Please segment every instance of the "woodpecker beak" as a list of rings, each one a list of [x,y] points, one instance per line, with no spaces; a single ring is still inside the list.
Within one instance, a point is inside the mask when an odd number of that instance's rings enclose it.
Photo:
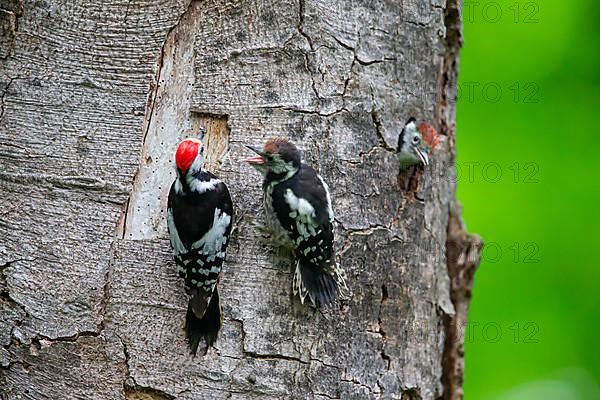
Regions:
[[[198,132],[197,137],[202,143],[204,140],[204,138],[207,132],[206,128],[202,127],[201,127]]]
[[[418,147],[414,147],[413,150],[414,148],[415,153],[423,165],[426,167],[429,165],[429,159],[427,153],[422,150]]]
[[[244,161],[252,165],[261,165],[265,163],[265,159],[262,155],[262,152],[251,146],[247,145],[245,146],[254,152],[257,153],[257,156],[250,157],[243,160]]]

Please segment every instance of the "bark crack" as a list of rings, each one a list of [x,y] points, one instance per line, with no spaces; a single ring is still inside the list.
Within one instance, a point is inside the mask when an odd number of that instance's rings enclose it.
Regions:
[[[379,143],[379,146],[389,152],[396,153],[396,149],[388,144],[383,134],[382,123],[381,118],[377,110],[376,106],[376,102],[373,90],[371,90],[371,101],[372,99],[371,117],[372,121],[375,128],[375,132]]]
[[[382,316],[381,318],[382,308],[383,304],[387,301],[388,293],[386,285],[382,283],[382,293],[378,315],[377,320],[378,318],[378,333],[380,334],[382,341],[381,358],[386,362],[387,366],[387,370],[390,370],[391,366],[391,362],[392,360],[390,356],[385,353],[385,347],[387,342],[386,333],[382,326]]]
[[[374,130],[377,140],[377,144],[365,151],[358,152],[360,160],[339,159],[342,161],[354,165],[359,165],[363,163],[365,159],[369,159],[372,155],[374,153],[380,149],[393,154],[397,154],[397,149],[389,145],[383,133],[383,126],[380,114],[376,107],[376,103],[373,91],[371,91],[371,95],[372,105],[370,115]]]
[[[114,240],[111,245],[110,252],[110,258],[105,272],[103,290],[102,296],[100,302],[100,306],[99,315],[101,319],[99,324],[99,328],[98,332],[101,333],[105,328],[105,317],[107,310],[109,302],[110,289],[112,280],[112,276],[114,271],[114,263],[116,252],[117,252],[116,247],[117,243]]]
[[[347,239],[348,241],[353,235],[368,236],[372,235],[378,230],[383,230],[387,232],[391,237],[389,242],[397,241],[401,243],[403,242],[402,238],[392,233],[391,225],[387,226],[379,224],[372,224],[368,227],[362,228],[349,228],[345,227],[343,223],[335,217],[334,221],[335,220],[346,233]],[[345,244],[341,247],[345,248]]]
[[[333,400],[339,400],[340,398],[339,396],[335,397],[331,396],[326,393],[317,391],[312,391],[313,393],[313,395],[318,396],[324,397]]]
[[[125,25],[127,21],[129,16],[130,8],[132,0],[128,0],[126,10],[124,15],[123,24],[124,25]],[[127,26],[125,26],[125,30],[127,30]]]
[[[392,359],[386,352],[387,335],[383,327],[383,323],[381,315],[382,313],[382,308],[384,304],[387,300],[389,296],[387,288],[384,282],[381,287],[381,295],[380,306],[378,312],[377,318],[378,324],[378,329],[377,333],[381,336],[381,340],[382,344],[380,354],[386,365],[387,372],[391,369],[391,363]],[[376,383],[380,391],[380,398],[384,398],[385,389],[385,385],[381,381],[385,372],[379,372],[379,378]]]
[[[311,61],[309,55],[315,55],[315,50],[314,43],[308,34],[304,31],[305,17],[305,0],[299,0],[298,16],[298,20],[297,29],[301,36],[305,38],[310,48],[310,52],[304,52],[304,58],[305,68],[309,74],[311,79],[311,83],[312,89],[316,97],[317,104],[316,109],[318,113],[320,106],[321,97],[318,92],[312,70],[311,69]]]
[[[11,340],[7,345],[3,345],[3,348],[8,351],[13,345],[26,344],[16,333],[16,329],[24,323],[27,319],[31,317],[25,306],[20,303],[10,295],[10,290],[6,281],[5,269],[15,262],[24,261],[34,261],[38,258],[32,259],[17,259],[9,261],[0,267],[0,282],[4,282],[0,286],[4,288],[0,293],[0,297],[9,303],[14,305],[20,309],[23,315],[13,321],[9,336]],[[50,337],[37,332],[29,344],[29,350],[32,354],[36,354],[41,347],[42,341],[48,344],[66,342],[75,342],[81,337],[99,337],[104,327],[104,317],[102,312],[99,314],[101,318],[97,331],[77,331],[74,335],[66,336]],[[1,367],[7,369],[16,364],[20,364],[28,371],[32,365],[20,359],[18,360],[10,360],[7,366]],[[11,351],[10,355],[14,355]]]
[[[102,327],[97,331],[79,331],[73,335],[67,336],[59,336],[54,338],[38,333],[33,340],[33,342],[45,341],[50,343],[65,342],[75,342],[81,337],[99,337]]]
[[[172,400],[177,397],[161,390],[151,387],[139,385],[132,376],[130,372],[130,354],[127,346],[119,334],[115,333],[115,334],[122,346],[125,360],[124,361],[124,365],[126,376],[123,382],[123,389],[126,399],[136,400],[137,399],[142,398],[158,400]]]
[[[302,360],[298,357],[288,356],[276,353],[270,353],[266,354],[260,353],[246,349],[246,333],[244,328],[244,324],[243,320],[239,319],[232,319],[230,320],[240,324],[241,332],[242,336],[241,341],[242,347],[241,349],[243,354],[250,357],[255,359],[274,360],[281,360],[297,362],[301,364],[307,365],[309,362]]]
[[[33,173],[11,173],[0,171],[0,180],[13,183],[22,184],[34,184],[37,186],[44,186],[48,188],[55,188],[90,191],[105,194],[119,196],[128,194],[129,190],[123,186],[104,181],[103,179],[87,176],[61,176]]]
[[[373,388],[360,382],[360,381],[354,378],[350,379],[345,379],[341,378],[340,381],[343,382],[350,383],[359,387],[367,389],[367,390],[370,394],[374,394]]]
[[[308,110],[299,108],[280,105],[274,105],[272,106],[263,106],[260,108],[267,109],[277,109],[290,112],[302,114],[307,114],[316,115],[327,118],[327,117],[331,117],[343,112],[349,112],[349,110],[344,107],[333,111],[329,113],[325,113],[318,110]]]
[[[391,61],[396,61],[397,57],[385,56],[380,59],[365,60],[360,58],[357,53],[357,49],[360,45],[361,37],[360,32],[358,32],[358,39],[356,45],[354,47],[347,44],[338,39],[337,37],[331,34],[330,35],[340,46],[347,50],[351,51],[353,54],[353,65],[356,60],[360,65],[365,66],[369,66],[374,64],[378,64]]]
[[[3,89],[1,94],[0,95],[0,124],[3,120],[5,111],[5,96],[8,94],[10,87],[15,80],[20,78],[10,77],[7,83]]]

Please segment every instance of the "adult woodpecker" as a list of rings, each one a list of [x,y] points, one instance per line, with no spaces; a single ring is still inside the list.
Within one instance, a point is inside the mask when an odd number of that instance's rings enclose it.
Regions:
[[[417,126],[415,118],[411,117],[407,122],[399,135],[398,140],[397,150],[400,163],[400,169],[405,170],[412,166],[420,164],[427,168],[429,162],[429,155],[431,151],[438,144],[440,140],[436,131],[430,124],[424,123]]]
[[[232,201],[226,185],[213,174],[203,169],[204,161],[204,147],[200,139],[190,138],[184,140],[179,144],[175,156],[177,176],[171,187],[168,198],[167,222],[170,240],[173,251],[178,274],[184,281],[186,292],[189,298],[185,324],[185,334],[192,354],[196,355],[200,340],[205,339],[204,355],[215,341],[223,321],[223,316],[219,297],[218,284],[231,230],[233,210]]]
[[[244,160],[264,174],[263,198],[268,228],[271,232],[276,243],[293,249],[295,261],[295,271],[293,281],[293,294],[298,296],[303,304],[307,295],[314,307],[322,307],[332,304],[338,296],[341,287],[345,287],[344,272],[335,262],[333,223],[334,216],[328,186],[312,167],[302,162],[300,152],[293,143],[283,139],[271,139],[266,142],[262,151],[250,146],[246,146],[258,155]]]

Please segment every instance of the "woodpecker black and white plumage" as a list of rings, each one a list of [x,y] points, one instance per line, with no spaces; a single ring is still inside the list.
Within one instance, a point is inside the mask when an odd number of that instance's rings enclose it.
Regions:
[[[341,288],[346,288],[343,270],[336,263],[333,243],[334,241],[333,222],[334,216],[328,186],[312,167],[302,162],[300,152],[293,143],[283,139],[274,139],[266,141],[263,151],[247,146],[258,155],[244,160],[263,173],[263,198],[268,228],[272,232],[274,243],[293,249],[295,261],[295,271],[293,281],[293,293],[298,296],[303,304],[308,295],[313,306],[320,307],[331,305],[337,297]]]
[[[401,170],[405,170],[412,166],[419,165],[428,166],[429,162],[429,156],[432,150],[439,142],[438,134],[430,124],[423,123],[417,126],[415,118],[411,117],[406,123],[399,135],[397,149]]]
[[[199,139],[192,138],[181,141],[175,155],[177,176],[170,190],[168,200],[167,221],[170,240],[173,251],[178,274],[184,281],[185,289],[189,299],[185,323],[185,334],[192,354],[196,355],[201,339],[205,341],[204,355],[215,341],[223,321],[223,316],[219,296],[218,285],[232,226],[233,205],[229,192],[225,184],[213,174],[203,169],[204,161],[204,147]]]

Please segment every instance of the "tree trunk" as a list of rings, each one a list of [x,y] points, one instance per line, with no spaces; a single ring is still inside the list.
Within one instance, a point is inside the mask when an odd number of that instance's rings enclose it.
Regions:
[[[2,0],[0,11],[0,161],[0,392],[4,398],[59,399],[291,399],[461,399],[462,332],[481,241],[464,233],[454,199],[454,116],[458,51],[461,41],[460,0],[404,1],[194,1]],[[260,177],[239,159],[249,155],[243,144],[260,145],[271,136],[290,137],[330,185],[336,216],[336,247],[351,290],[337,308],[320,312],[296,305],[291,298],[291,267],[260,243],[255,225],[263,220]],[[178,140],[205,127],[209,167],[228,183],[236,208],[235,230],[220,284],[226,321],[215,347],[204,357],[189,357],[182,330],[186,304],[182,283],[176,275],[167,238],[164,212],[168,188],[174,176],[172,156]],[[393,149],[404,121],[412,115],[435,124],[446,138],[432,156],[433,164],[406,189]]]

